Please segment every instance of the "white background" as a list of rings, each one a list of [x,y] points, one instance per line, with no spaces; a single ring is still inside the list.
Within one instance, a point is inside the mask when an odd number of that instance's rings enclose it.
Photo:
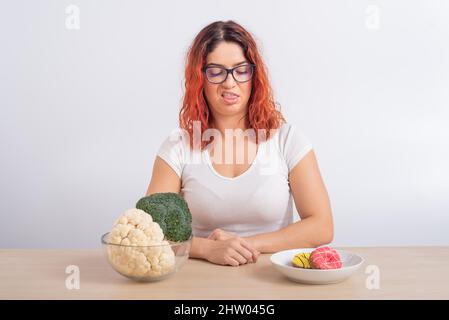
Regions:
[[[0,13],[0,128],[1,132],[0,185],[0,248],[75,248],[99,246],[100,235],[109,230],[116,217],[143,196],[150,180],[153,161],[160,144],[177,124],[182,92],[182,79],[185,54],[195,35],[212,21],[234,19],[254,34],[265,59],[276,97],[287,120],[301,127],[313,143],[331,199],[335,220],[336,233],[334,246],[449,245],[449,125],[449,1],[411,1],[401,0],[379,1],[211,1],[2,1]],[[80,30],[66,28],[66,6],[76,4],[80,10]]]

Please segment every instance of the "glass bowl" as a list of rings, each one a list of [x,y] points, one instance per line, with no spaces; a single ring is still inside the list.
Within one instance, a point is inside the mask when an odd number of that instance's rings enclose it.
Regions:
[[[187,260],[189,256],[189,252],[191,247],[192,234],[188,240],[181,242],[177,242],[167,241],[167,244],[162,244],[146,246],[138,246],[114,244],[108,241],[109,233],[105,233],[101,238],[103,250],[109,263],[115,271],[124,276],[135,281],[144,282],[149,282],[162,280],[170,277],[180,270]]]

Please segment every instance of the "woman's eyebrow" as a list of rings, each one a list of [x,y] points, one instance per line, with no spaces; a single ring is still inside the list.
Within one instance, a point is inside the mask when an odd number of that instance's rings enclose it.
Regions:
[[[207,64],[208,66],[213,65],[224,67],[225,67],[224,65],[215,63],[211,63]],[[244,61],[237,63],[233,65],[233,67],[237,66],[241,64],[247,63],[249,61]]]

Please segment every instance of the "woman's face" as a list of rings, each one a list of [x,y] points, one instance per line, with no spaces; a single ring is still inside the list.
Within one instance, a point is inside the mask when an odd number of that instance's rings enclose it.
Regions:
[[[247,111],[247,104],[251,94],[252,80],[242,83],[236,82],[231,73],[230,73],[222,84],[214,84],[205,79],[204,90],[206,99],[214,117],[221,116],[244,115]],[[206,61],[206,66],[212,65],[219,65],[229,69],[241,64],[250,63],[245,57],[242,48],[236,43],[223,41],[219,43],[217,47],[213,51],[208,54]],[[223,97],[224,92],[229,92],[237,95],[238,97],[234,98],[225,94]]]

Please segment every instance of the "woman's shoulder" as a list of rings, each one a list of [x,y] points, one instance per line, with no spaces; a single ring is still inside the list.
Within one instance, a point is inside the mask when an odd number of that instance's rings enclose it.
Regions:
[[[161,144],[158,151],[157,150],[157,155],[170,165],[177,174],[181,177],[184,166],[186,162],[188,152],[187,147],[188,137],[186,137],[186,131],[180,128],[177,128],[170,131]]]
[[[189,141],[188,135],[187,131],[181,128],[175,128],[167,134],[160,145],[158,153],[159,156],[166,155],[166,156],[175,157],[180,160],[185,158],[188,153],[189,149],[188,145]]]
[[[183,148],[185,147],[187,142],[188,142],[188,132],[184,129],[180,128],[176,128],[167,133],[165,137],[162,144],[168,147],[174,147]]]
[[[280,127],[276,134],[273,136],[278,146],[279,150],[287,164],[290,171],[298,161],[309,151],[313,148],[312,144],[309,138],[304,133],[301,127],[292,123],[283,123]]]
[[[285,122],[277,129],[276,130],[274,135],[272,136],[282,145],[283,145],[287,142],[299,136],[304,136],[304,134],[300,127],[292,123]]]

